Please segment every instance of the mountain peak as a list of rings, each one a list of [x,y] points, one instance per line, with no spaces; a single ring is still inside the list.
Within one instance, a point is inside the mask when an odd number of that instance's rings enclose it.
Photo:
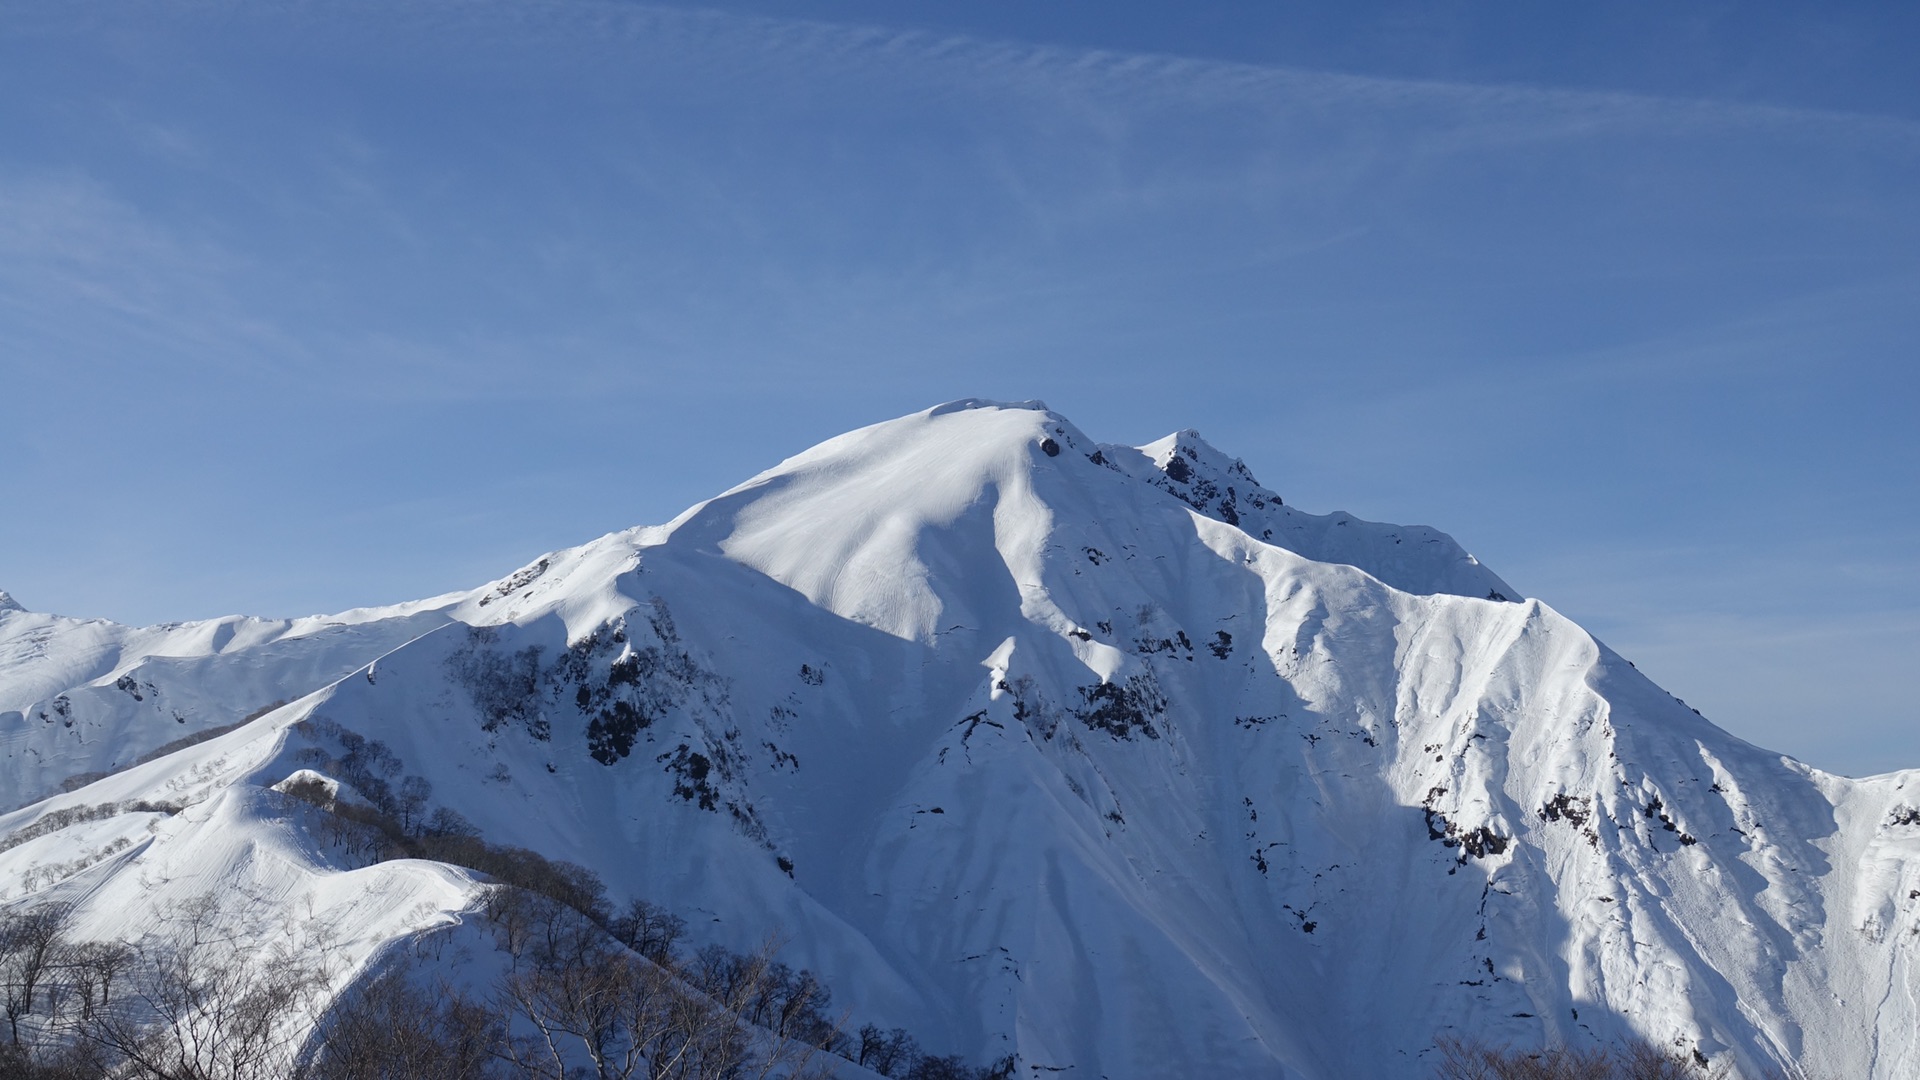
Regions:
[[[1279,505],[1282,501],[1279,496],[1263,487],[1241,460],[1227,455],[1210,444],[1194,429],[1185,429],[1138,448],[1170,484],[1158,484],[1202,512],[1238,525],[1237,499],[1244,498],[1253,503]]]
[[[26,611],[27,609],[17,601],[6,590],[0,590],[0,612],[17,611]]]
[[[1180,500],[1198,513],[1236,527],[1251,536],[1316,561],[1351,565],[1402,591],[1423,594],[1446,593],[1506,601],[1522,594],[1483,566],[1449,536],[1435,528],[1364,521],[1347,513],[1308,514],[1286,505],[1278,494],[1261,485],[1244,463],[1212,446],[1195,429],[1184,429],[1139,447],[1100,446],[1101,457],[1122,471]]]
[[[924,415],[930,418],[971,410],[1019,410],[1052,413],[1044,401],[1033,399],[1012,402],[970,397],[950,401],[927,410]]]
[[[1090,484],[1106,490],[1125,481],[1092,461],[1097,445],[1063,417],[1036,401],[1012,403],[964,399],[873,425],[824,441],[683,515],[672,526],[672,547],[723,554],[798,591],[816,605],[901,637],[925,640],[970,606],[980,580],[1005,581],[1013,566],[1030,571],[1067,501],[1076,520],[1094,512],[1074,493]]]
[[[1186,482],[1193,468],[1224,477],[1231,477],[1257,488],[1260,484],[1241,459],[1229,456],[1208,442],[1197,430],[1189,428],[1174,433],[1139,448],[1165,473],[1178,482]]]
[[[1107,550],[1114,537],[1089,538],[1120,521],[1136,523],[1161,514],[1167,494],[1200,514],[1313,560],[1355,566],[1403,592],[1512,597],[1519,595],[1437,530],[1370,523],[1344,515],[1301,515],[1260,484],[1247,467],[1188,428],[1142,447],[1099,444],[1041,401],[1001,402],[968,397],[828,439],[684,514],[669,527],[674,548],[723,555],[779,581],[825,609],[900,637],[922,641],[978,612],[984,581],[1006,584],[1004,595],[1033,599],[1049,544]]]

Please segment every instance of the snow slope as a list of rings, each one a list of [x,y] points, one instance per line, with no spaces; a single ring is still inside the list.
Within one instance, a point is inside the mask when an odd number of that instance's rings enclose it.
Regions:
[[[61,782],[80,775],[114,771],[169,743],[238,722],[249,715],[321,688],[449,619],[450,597],[289,621],[234,617],[142,628],[29,612],[0,592],[0,805],[9,808],[58,790]]]
[[[218,887],[288,911],[353,912],[342,978],[385,941],[457,919],[473,888],[466,874],[415,862],[347,870],[265,790],[317,758],[315,718],[379,740],[490,838],[592,866],[618,896],[645,895],[688,915],[698,937],[741,947],[782,926],[793,963],[823,972],[856,1022],[909,1027],[932,1052],[1021,1057],[1023,1075],[1417,1077],[1437,1032],[1577,1045],[1634,1031],[1754,1074],[1773,1064],[1886,1080],[1920,1074],[1920,771],[1855,781],[1827,775],[1719,732],[1546,604],[1520,595],[1437,531],[1299,513],[1190,431],[1138,449],[1097,444],[1042,405],[962,401],[853,432],[809,450],[676,518],[553,554],[470,594],[292,624],[232,620],[142,631],[0,610],[0,692],[8,783],[25,798],[281,698],[291,702],[229,733],[0,817],[0,847],[60,807],[174,801],[180,813],[115,813],[0,849],[0,889],[79,898],[93,932],[128,936],[154,924],[165,890]],[[73,725],[40,715],[64,696]]]

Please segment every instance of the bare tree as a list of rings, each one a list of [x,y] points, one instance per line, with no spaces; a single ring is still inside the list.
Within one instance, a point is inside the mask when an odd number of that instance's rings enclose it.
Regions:
[[[222,918],[218,903],[209,895],[176,907],[170,915],[167,935],[136,947],[137,960],[127,977],[128,991],[95,1009],[80,1030],[83,1036],[123,1061],[128,1074],[146,1080],[284,1080],[302,1075],[297,1054],[323,1003],[326,986],[325,972],[313,940],[286,940],[266,944],[260,927],[229,927]]]
[[[1724,1070],[1708,1070],[1704,1058],[1692,1059],[1673,1049],[1662,1049],[1648,1042],[1636,1040],[1617,1051],[1615,1055],[1617,1075],[1622,1080],[1699,1080],[1710,1075],[1724,1075]]]
[[[594,1080],[739,1080],[777,1075],[803,1077],[820,1047],[801,1033],[829,1042],[838,1036],[833,1024],[801,1022],[808,1004],[824,997],[810,974],[796,975],[772,960],[778,945],[771,941],[751,955],[735,955],[719,949],[704,950],[693,964],[681,968],[662,944],[655,963],[570,908],[502,900],[492,908],[513,923],[512,939],[522,943],[519,963],[496,987],[495,1007],[525,1033],[506,1041],[504,1052],[520,1075],[541,1080],[567,1080],[570,1062],[585,1061]],[[633,917],[678,934],[678,922],[649,906]],[[626,938],[637,939],[649,932],[629,924]]]
[[[831,1076],[831,1069],[811,1067],[823,1044],[838,1041],[838,1025],[829,1025],[820,1040],[798,1037],[804,1025],[789,1020],[782,1031],[777,1013],[792,1004],[795,1015],[803,1011],[810,994],[796,1002],[787,968],[774,960],[780,946],[779,938],[769,937],[752,954],[721,956],[724,950],[704,950],[688,968],[672,973],[677,992],[669,996],[670,1019],[665,1028],[666,1043],[650,1054],[651,1080],[721,1080],[737,1076]],[[781,1001],[781,1009],[769,1009],[769,1017],[777,1023],[757,1028],[747,1020],[758,1002]]]
[[[409,835],[416,833],[423,824],[422,817],[431,797],[432,784],[421,776],[409,775],[400,782],[395,799],[395,808],[402,830]]]
[[[24,1046],[0,1044],[0,1076],[10,1080],[96,1080],[111,1075],[111,1064],[90,1045],[82,1043],[58,1043],[32,1050]]]
[[[667,963],[686,928],[685,922],[661,906],[642,899],[635,899],[610,925],[610,930],[624,945],[657,964]]]
[[[887,1032],[872,1023],[862,1027],[859,1033],[857,1064],[888,1077],[905,1076],[921,1056],[917,1042],[906,1030],[896,1027]]]
[[[492,923],[497,931],[499,947],[517,961],[530,950],[540,951],[543,941],[552,936],[552,929],[569,909],[547,897],[525,889],[496,886],[488,890],[482,902],[482,912]]]
[[[91,1021],[95,1010],[111,1002],[114,980],[128,970],[135,960],[134,950],[121,942],[87,941],[72,946],[68,953],[67,978],[80,1000],[80,1022]]]
[[[505,1056],[505,1027],[502,1017],[445,982],[428,991],[421,988],[403,965],[363,982],[337,1002],[315,1033],[316,1057],[307,1074],[308,1080],[491,1080],[499,1076],[498,1059]]]
[[[633,1003],[647,996],[643,978],[628,958],[605,953],[575,956],[573,962],[556,962],[551,955],[506,976],[499,985],[497,1001],[503,1012],[522,1018],[535,1034],[508,1041],[506,1054],[523,1075],[548,1080],[566,1080],[568,1059],[577,1052],[588,1059],[598,1080],[626,1080],[642,1066],[641,1046],[634,1037]]]
[[[65,904],[41,904],[30,908],[0,910],[0,1002],[9,1025],[9,1043],[16,1048],[22,1045],[21,1024],[33,1013],[36,1000],[41,1000],[49,1015],[53,1010],[51,979],[65,959],[66,943],[64,933],[71,911]]]
[[[1702,1061],[1637,1039],[1617,1048],[1556,1048],[1528,1050],[1492,1046],[1480,1041],[1443,1036],[1435,1042],[1441,1054],[1436,1073],[1438,1080],[1705,1080],[1725,1073],[1708,1070]]]

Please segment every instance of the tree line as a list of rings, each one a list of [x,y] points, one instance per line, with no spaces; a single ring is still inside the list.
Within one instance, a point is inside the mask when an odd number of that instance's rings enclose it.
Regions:
[[[445,807],[428,812],[431,784],[402,770],[386,746],[321,720],[306,733],[336,743],[338,755],[310,746],[302,760],[348,782],[364,801],[339,798],[333,785],[314,775],[280,784],[284,807],[317,837],[358,861],[418,857],[464,866],[490,878],[479,909],[502,957],[502,975],[478,990],[436,980],[402,947],[337,996],[325,928],[249,925],[210,894],[164,911],[161,931],[134,943],[77,940],[68,907],[51,901],[0,908],[0,999],[7,1024],[0,1050],[0,1080],[444,1080],[747,1080],[831,1077],[837,1063],[852,1062],[895,1080],[1010,1080],[1012,1056],[984,1068],[926,1052],[907,1031],[868,1025],[850,1034],[821,979],[779,961],[773,940],[748,953],[685,946],[686,922],[659,905],[637,898],[616,909],[600,879],[585,867],[487,841],[461,816]]]
[[[844,1060],[902,1080],[1007,1080],[1013,1059],[987,1070],[925,1053],[907,1032],[866,1027],[852,1037],[829,1011],[830,993],[812,973],[782,964],[772,941],[747,954],[712,946],[690,951],[677,946],[685,923],[655,905],[639,900],[601,923],[539,891],[496,884],[480,910],[505,956],[504,972],[481,992],[431,978],[406,948],[336,997],[330,997],[330,950],[323,933],[275,936],[257,926],[238,927],[210,894],[167,910],[164,932],[133,944],[78,940],[70,936],[71,910],[58,903],[0,909],[0,998],[7,1026],[0,1050],[0,1080],[75,1080],[112,1076],[140,1080],[524,1080],[823,1080]]]
[[[1641,1039],[1630,1039],[1616,1046],[1529,1048],[1494,1045],[1482,1040],[1445,1035],[1436,1040],[1435,1080],[1733,1080],[1736,1076],[1727,1062],[1712,1063],[1697,1050],[1687,1053],[1671,1047],[1660,1047]],[[1777,1069],[1762,1073],[1760,1080],[1787,1080],[1787,1074]],[[1804,1080],[1805,1073],[1794,1074]]]
[[[684,959],[676,948],[686,924],[664,908],[639,898],[616,912],[609,903],[604,884],[587,868],[522,848],[492,843],[461,815],[445,806],[431,809],[432,785],[419,775],[402,775],[403,765],[383,742],[366,738],[326,718],[314,717],[295,725],[295,730],[314,744],[295,754],[295,762],[341,779],[366,801],[359,803],[337,798],[329,785],[314,775],[280,785],[285,794],[322,811],[316,830],[323,839],[368,862],[419,857],[479,871],[512,891],[490,893],[486,911],[502,932],[502,946],[518,959],[523,955],[525,925],[552,926],[576,916],[644,959],[720,1000],[730,1000],[741,984],[737,975],[715,982],[716,975],[755,969],[750,957],[710,946]],[[1014,1060],[1010,1055],[981,1068],[959,1056],[930,1054],[907,1030],[865,1025],[851,1035],[825,1020],[831,993],[811,972],[794,973],[769,955],[760,958],[771,986],[748,996],[747,1021],[789,1039],[804,1031],[815,1048],[895,1080],[1006,1080],[1015,1074]],[[778,1024],[768,1024],[765,1002],[778,999],[786,1010]],[[575,950],[574,960],[606,958]],[[322,742],[339,748],[330,754]]]

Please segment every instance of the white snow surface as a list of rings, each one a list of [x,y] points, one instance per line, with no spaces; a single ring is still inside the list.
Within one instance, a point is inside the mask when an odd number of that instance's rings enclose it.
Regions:
[[[459,921],[477,886],[468,872],[411,860],[350,869],[271,788],[312,763],[312,717],[379,740],[490,839],[589,865],[619,899],[644,895],[687,916],[697,938],[744,949],[778,927],[791,963],[821,972],[854,1022],[908,1027],[929,1050],[983,1061],[1016,1052],[1023,1076],[1426,1077],[1441,1032],[1535,1045],[1607,1043],[1631,1031],[1755,1076],[1772,1065],[1877,1080],[1920,1075],[1920,770],[1855,780],[1829,775],[1722,733],[1548,605],[1521,596],[1438,531],[1299,513],[1190,430],[1138,449],[1097,444],[1042,404],[961,401],[853,432],[803,453],[676,518],[552,554],[470,593],[304,621],[223,620],[139,629],[0,608],[0,806],[43,799],[0,817],[0,900],[74,899],[85,934],[130,937],[156,928],[167,903],[211,888],[270,914],[343,926],[341,983],[388,944]],[[125,769],[142,754],[285,701],[235,730]],[[123,811],[50,829],[52,811],[111,805]],[[124,769],[57,795],[71,776]]]

